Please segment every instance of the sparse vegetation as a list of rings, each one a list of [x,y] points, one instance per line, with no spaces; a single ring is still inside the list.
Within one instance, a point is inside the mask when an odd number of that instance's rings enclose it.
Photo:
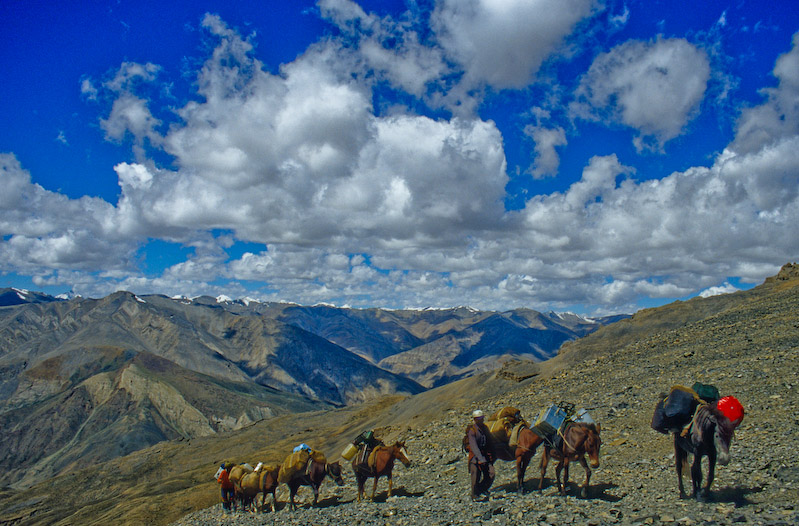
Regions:
[[[394,396],[366,404],[329,410],[277,416],[234,431],[213,436],[164,442],[113,461],[89,465],[20,492],[6,487],[0,494],[0,521],[15,524],[167,524],[177,521],[182,525],[279,523],[285,521],[320,524],[362,523],[375,524],[410,524],[422,516],[430,525],[480,522],[570,524],[690,524],[715,523],[796,524],[799,520],[799,464],[794,451],[794,436],[799,414],[796,373],[799,367],[799,279],[790,275],[783,279],[772,279],[750,291],[680,303],[646,311],[565,346],[559,357],[535,366],[522,375],[486,373],[410,397]],[[514,494],[515,472],[511,463],[498,463],[494,500],[478,505],[469,504],[467,476],[460,447],[460,436],[471,409],[478,406],[490,411],[509,405],[518,406],[529,420],[552,401],[568,400],[586,409],[603,427],[602,467],[592,477],[592,491],[588,499],[555,496],[549,478],[543,493]],[[279,462],[299,441],[307,443],[333,457],[364,428],[377,428],[378,435],[387,440],[405,438],[414,466],[395,470],[396,496],[388,501],[379,491],[376,503],[356,505],[353,476],[342,489],[323,485],[321,510],[282,511],[261,516],[223,516],[212,476],[219,461]],[[671,386],[695,381],[716,384],[724,394],[735,394],[748,412],[733,441],[731,464],[717,468],[714,504],[678,500],[670,438],[648,428],[657,395]],[[538,451],[526,475],[528,489],[538,482]],[[583,475],[580,468],[573,470],[572,481]],[[285,503],[284,488],[277,495]]]

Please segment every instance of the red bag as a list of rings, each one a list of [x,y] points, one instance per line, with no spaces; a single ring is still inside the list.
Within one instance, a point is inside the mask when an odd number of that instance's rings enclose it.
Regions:
[[[717,408],[737,427],[742,421],[745,413],[742,405],[734,396],[726,396],[717,401]]]

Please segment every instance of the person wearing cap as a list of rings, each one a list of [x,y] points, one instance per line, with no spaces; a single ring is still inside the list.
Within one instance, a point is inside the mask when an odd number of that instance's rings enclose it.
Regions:
[[[484,412],[478,409],[472,413],[474,423],[469,428],[467,433],[468,441],[468,461],[471,483],[471,497],[473,501],[480,499],[483,494],[486,499],[495,476],[493,463],[494,457],[490,447],[490,431],[484,423]]]
[[[228,464],[222,463],[219,470],[218,469],[217,481],[221,488],[221,495],[223,507],[226,512],[230,512],[231,508],[234,503],[235,489],[233,482],[229,478],[229,474],[232,464]]]

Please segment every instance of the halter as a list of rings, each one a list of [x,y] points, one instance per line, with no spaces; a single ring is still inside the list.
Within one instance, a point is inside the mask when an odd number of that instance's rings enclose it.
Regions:
[[[326,463],[325,466],[325,473],[333,479],[335,479],[336,478],[334,474],[331,471],[331,465],[330,463]]]

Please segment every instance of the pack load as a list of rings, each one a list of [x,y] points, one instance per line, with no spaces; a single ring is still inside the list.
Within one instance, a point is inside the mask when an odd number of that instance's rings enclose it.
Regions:
[[[354,458],[358,451],[358,447],[350,442],[341,453],[341,457],[348,461],[350,461]]]
[[[526,427],[527,423],[523,418],[519,409],[509,406],[503,408],[489,416],[486,423],[493,438],[498,442],[514,446],[511,442],[514,434],[517,435],[521,425]]]
[[[694,390],[699,397],[699,398],[708,403],[712,403],[717,402],[720,398],[720,394],[718,389],[716,386],[709,384],[705,384],[697,382],[692,385],[693,392]]]
[[[252,467],[249,463],[245,463],[241,464],[233,465],[228,469],[229,475],[229,479],[233,484],[238,484],[241,479],[246,475],[254,471]]]
[[[502,420],[506,420],[515,423],[522,421],[522,418],[520,410],[516,408],[511,406],[507,406],[494,413],[488,417],[487,421]]]
[[[579,409],[575,412],[574,416],[570,418],[571,421],[579,423],[594,424],[595,422],[591,417],[588,412],[584,409]]]
[[[717,407],[721,413],[725,415],[736,427],[742,422],[745,413],[742,405],[734,396],[726,396],[718,400]]]
[[[680,432],[691,422],[698,405],[706,403],[694,389],[679,385],[674,385],[668,395],[657,402],[651,423],[651,427],[655,430],[666,435],[670,432]]]
[[[586,424],[594,424],[594,421],[585,409],[581,409],[575,410],[575,404],[565,402],[561,402],[557,404],[553,404],[542,410],[537,419],[535,424],[531,429],[551,447],[558,448],[563,437],[563,433],[566,427],[570,422]]]
[[[384,446],[383,442],[375,436],[374,431],[370,429],[361,433],[353,440],[351,444],[344,449],[341,456],[347,460],[351,460],[358,455],[356,462],[358,465],[366,462],[368,455],[375,448],[379,446]]]
[[[532,428],[532,431],[545,440],[549,442],[553,442],[554,437],[561,433],[566,424],[568,418],[574,414],[574,405],[562,402],[559,404],[552,404],[541,411]]]
[[[279,483],[286,483],[293,478],[296,473],[306,473],[311,460],[321,463],[326,463],[326,457],[322,452],[311,449],[312,448],[298,446],[284,461],[281,467],[278,479]]]

